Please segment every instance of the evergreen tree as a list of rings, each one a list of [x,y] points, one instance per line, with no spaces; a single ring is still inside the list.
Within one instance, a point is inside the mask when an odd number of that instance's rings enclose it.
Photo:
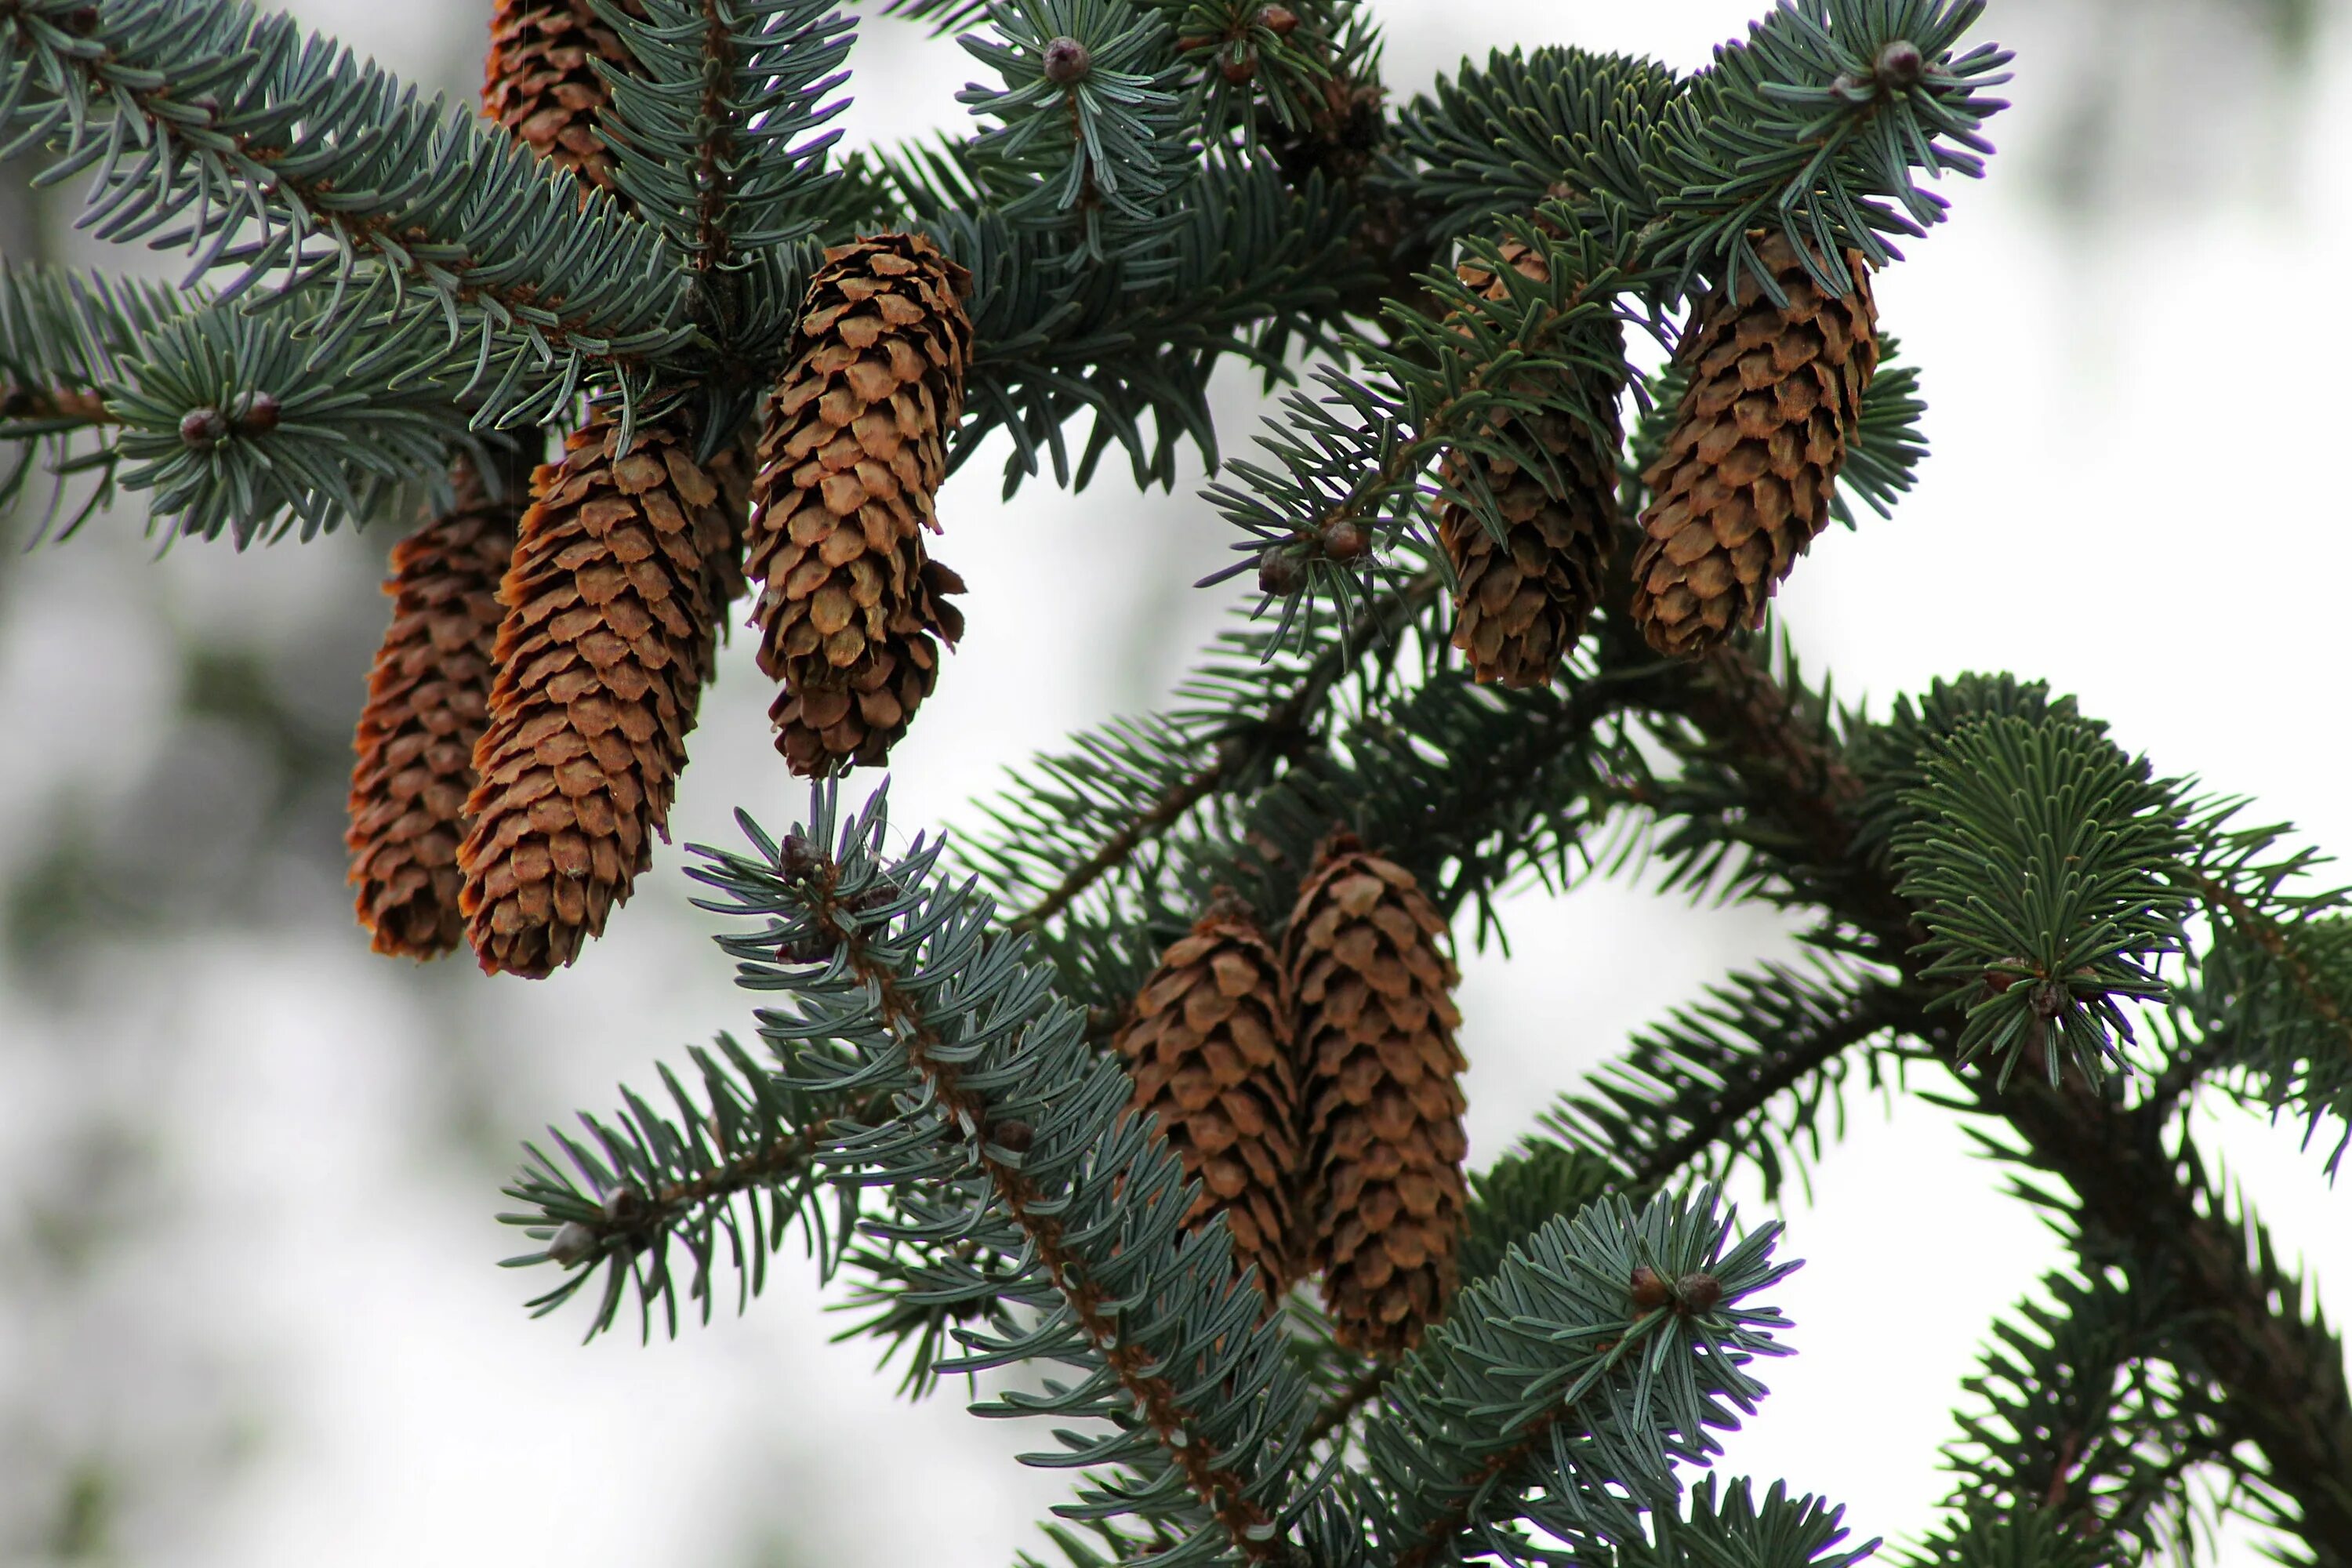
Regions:
[[[1770,597],[1830,522],[1892,510],[1924,455],[1916,379],[1880,326],[1871,280],[1945,216],[1924,179],[1983,174],[2007,55],[1973,37],[1982,0],[1785,0],[1696,73],[1570,47],[1497,54],[1398,104],[1381,88],[1375,20],[1354,0],[895,0],[982,63],[971,138],[839,157],[825,129],[856,66],[853,21],[823,0],[498,0],[482,118],[438,102],[239,0],[0,0],[0,150],[89,180],[85,224],[193,258],[178,289],[10,264],[0,284],[0,490],[68,535],[119,491],[143,492],[159,531],[247,542],[418,518],[360,729],[351,837],[362,921],[389,953],[471,946],[486,970],[541,975],[589,952],[660,834],[728,607],[749,602],[785,764],[814,781],[802,822],[693,853],[758,1024],[530,1152],[509,1191],[548,1313],[580,1297],[590,1333],[747,1302],[793,1232],[927,1394],[953,1373],[1031,1372],[976,1412],[1052,1418],[1045,1464],[1078,1478],[1047,1537],[1066,1563],[1844,1564],[1867,1554],[1819,1498],[1691,1474],[1764,1394],[1780,1227],[1738,1227],[1711,1183],[1800,1168],[1854,1074],[1930,1079],[2072,1244],[2073,1263],[2024,1295],[1963,1397],[1948,1524],[1908,1552],[1921,1563],[2096,1564],[2197,1549],[2219,1513],[2256,1520],[2296,1562],[2352,1565],[2352,1410],[2341,1347],[2262,1226],[2208,1170],[2180,1113],[2196,1094],[2240,1096],[2301,1121],[2332,1173],[2352,1139],[2352,925],[2309,849],[2155,767],[2039,682],[1964,675],[1875,715],[1839,706],[1772,635]],[[995,429],[1012,437],[1005,483],[1093,484],[1107,456],[1164,486],[1185,443],[1217,462],[1207,377],[1226,355],[1302,389],[1206,494],[1233,531],[1242,602],[1169,712],[1090,731],[1026,771],[976,841],[890,843],[876,769],[948,673],[962,583],[929,552],[942,480]],[[1465,1173],[1451,932],[1493,932],[1498,889],[1588,865],[1777,905],[1810,920],[1811,963],[1738,973],[1561,1099],[1521,1149]],[[1654,374],[1626,356],[1643,333],[1674,351]]]

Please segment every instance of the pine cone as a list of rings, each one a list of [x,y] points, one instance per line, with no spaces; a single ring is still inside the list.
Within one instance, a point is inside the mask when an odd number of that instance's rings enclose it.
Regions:
[[[1185,1222],[1196,1226],[1219,1212],[1226,1213],[1237,1266],[1257,1265],[1259,1284],[1270,1300],[1279,1300],[1297,1277],[1291,1188],[1298,1163],[1297,1094],[1287,995],[1278,953],[1259,931],[1248,907],[1220,889],[1219,897],[1189,934],[1166,950],[1115,1042],[1134,1073],[1133,1108],[1159,1113],[1159,1127],[1202,1187]]]
[[[537,153],[572,172],[582,182],[583,198],[588,188],[615,189],[611,152],[597,127],[610,97],[589,61],[603,61],[608,71],[635,72],[636,64],[615,33],[594,16],[587,0],[496,0],[483,88],[484,112]],[[623,8],[637,12],[626,0]]]
[[[1449,994],[1459,976],[1434,942],[1444,925],[1407,871],[1340,834],[1328,842],[1295,907],[1286,943],[1286,968],[1293,983],[1307,1121],[1305,1220],[1314,1265],[1325,1272],[1324,1297],[1341,1344],[1391,1358],[1412,1348],[1449,1306],[1457,1284],[1457,1249],[1465,1211],[1464,1059],[1453,1038],[1460,1019]]]
[[[1654,648],[1669,655],[1698,654],[1760,618],[1765,604],[1828,520],[1833,486],[1858,424],[1861,400],[1876,365],[1875,309],[1863,257],[1850,251],[1845,259],[1855,290],[1843,299],[1824,294],[1789,240],[1775,231],[1757,247],[1790,303],[1776,307],[1751,276],[1741,278],[1736,303],[1719,289],[1704,303],[1685,350],[1691,377],[1667,446],[1646,477],[1653,494],[1633,569],[1633,614]]]
[[[475,784],[474,746],[485,727],[495,637],[503,615],[497,591],[512,556],[521,495],[493,503],[470,463],[453,468],[454,505],[394,548],[385,592],[394,598],[393,616],[369,677],[369,696],[357,727],[347,836],[358,917],[377,952],[428,959],[456,949],[463,939],[457,851],[466,831],[466,804]]]
[[[952,645],[962,634],[962,616],[944,597],[964,587],[957,574],[928,557],[921,529],[937,529],[933,497],[946,472],[945,438],[959,418],[971,331],[962,303],[970,276],[921,236],[888,233],[830,250],[804,300],[797,354],[768,403],[759,447],[749,567],[764,584],[752,617],[761,630],[761,668],[784,686],[772,710],[779,748],[795,773],[814,777],[883,760],[936,681],[937,637]]]
[[[1606,418],[1606,439],[1571,417],[1552,412],[1516,418],[1521,438],[1551,455],[1566,485],[1565,495],[1552,497],[1542,476],[1507,459],[1486,461],[1485,477],[1508,530],[1500,543],[1472,509],[1449,501],[1439,508],[1439,536],[1454,570],[1456,622],[1452,643],[1466,656],[1475,679],[1521,689],[1549,686],[1598,599],[1617,521],[1616,455],[1622,441],[1616,410],[1624,378],[1587,374],[1582,391],[1588,407]],[[1501,246],[1504,258],[1528,279],[1548,283],[1549,268],[1543,253],[1512,237]],[[1464,282],[1493,300],[1507,298],[1507,286],[1482,268],[1466,263],[1457,270]],[[1608,329],[1610,357],[1622,363],[1622,334],[1612,321]],[[1458,482],[1462,457],[1449,453],[1444,468],[1448,482]]]
[[[709,468],[697,463],[682,420],[637,426],[630,452],[616,451],[617,420],[601,412],[567,438],[564,461],[541,468],[501,596],[507,612],[498,637],[488,725],[474,753],[479,782],[467,806],[475,821],[459,854],[470,938],[485,971],[542,976],[572,961],[650,861],[650,837],[663,831],[701,688],[713,668],[724,557],[736,547],[731,518],[741,515],[742,486],[731,452]]]

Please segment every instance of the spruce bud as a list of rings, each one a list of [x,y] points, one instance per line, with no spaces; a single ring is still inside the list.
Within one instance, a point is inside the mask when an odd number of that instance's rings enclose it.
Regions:
[[[594,1233],[586,1226],[577,1221],[567,1221],[557,1229],[546,1245],[546,1256],[560,1266],[568,1268],[575,1266],[589,1257],[595,1248],[596,1239]]]
[[[1683,1275],[1676,1282],[1675,1293],[1679,1299],[1679,1310],[1685,1314],[1709,1310],[1721,1302],[1724,1293],[1722,1284],[1716,1276],[1702,1270]]]
[[[1268,553],[1260,560],[1259,584],[1263,592],[1272,595],[1286,597],[1301,586],[1305,576],[1303,565],[1297,557],[1287,553]]]
[[[1069,86],[1086,78],[1091,71],[1091,56],[1086,46],[1075,37],[1065,35],[1053,37],[1044,49],[1044,74],[1049,81],[1061,86]]]
[[[229,425],[219,410],[207,406],[192,409],[179,422],[179,435],[184,445],[193,449],[201,450],[216,445],[229,435]]]
[[[1226,82],[1239,86],[1253,80],[1257,74],[1257,62],[1254,52],[1244,53],[1237,51],[1227,55],[1221,63],[1220,71]]]
[[[1266,5],[1257,14],[1257,24],[1278,37],[1286,37],[1297,28],[1300,20],[1295,12],[1283,5]]]
[[[1370,536],[1362,525],[1351,520],[1339,520],[1327,525],[1320,531],[1319,542],[1324,554],[1334,561],[1344,562],[1355,560],[1365,554],[1370,547]]]
[[[230,422],[240,435],[258,435],[273,430],[278,426],[281,415],[280,405],[274,395],[264,390],[240,394],[232,401],[229,412]]]
[[[992,1125],[986,1142],[1014,1154],[1025,1153],[1033,1145],[1034,1136],[1034,1128],[1027,1122],[1015,1119],[1008,1119]]]
[[[1653,1268],[1647,1266],[1640,1266],[1633,1271],[1630,1285],[1630,1294],[1635,1308],[1645,1312],[1665,1306],[1670,1298],[1670,1290],[1663,1278]]]
[[[1918,83],[1926,72],[1927,63],[1920,47],[1909,39],[1897,39],[1888,42],[1881,50],[1874,60],[1874,74],[1880,84],[1891,89],[1908,88]]]

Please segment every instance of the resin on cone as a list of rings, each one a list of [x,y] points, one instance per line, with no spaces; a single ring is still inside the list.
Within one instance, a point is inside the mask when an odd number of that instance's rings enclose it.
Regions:
[[[1445,926],[1410,873],[1342,834],[1327,842],[1295,908],[1284,948],[1295,1001],[1307,1134],[1303,1223],[1338,1339],[1351,1349],[1386,1358],[1403,1354],[1446,1312],[1457,1286],[1459,1239],[1465,1215],[1464,1060],[1454,1037],[1460,1020],[1450,994],[1459,977],[1437,944]]]
[[[591,62],[601,62],[608,72],[635,72],[635,62],[612,28],[595,16],[588,0],[497,0],[492,18],[483,90],[484,112],[535,153],[573,173],[586,189],[615,189],[611,150],[598,129],[610,95]]]
[[[1116,1040],[1134,1079],[1133,1108],[1158,1114],[1160,1129],[1202,1188],[1185,1222],[1195,1226],[1220,1213],[1226,1214],[1236,1267],[1256,1266],[1258,1284],[1271,1302],[1286,1292],[1297,1275],[1292,1190],[1298,1164],[1298,1089],[1293,1057],[1289,1000],[1278,953],[1261,933],[1248,907],[1221,889],[1217,899],[1189,934],[1166,950]]]
[[[393,616],[369,677],[369,696],[357,727],[346,838],[359,919],[379,952],[428,959],[456,949],[464,941],[457,852],[467,828],[466,805],[475,784],[473,750],[486,725],[495,639],[504,614],[498,592],[512,555],[518,517],[528,499],[518,484],[508,497],[493,501],[472,465],[454,466],[452,507],[394,548],[385,592],[394,597]]]
[[[1510,459],[1446,457],[1445,479],[1458,487],[1465,460],[1483,463],[1485,481],[1507,530],[1499,541],[1473,509],[1450,500],[1438,508],[1439,536],[1455,575],[1454,646],[1464,653],[1475,680],[1522,689],[1549,686],[1598,599],[1618,518],[1616,454],[1622,440],[1616,406],[1624,378],[1585,375],[1580,400],[1603,425],[1599,431],[1562,413],[1510,416],[1520,441],[1544,450],[1555,465],[1561,494],[1554,495],[1546,476]],[[1528,279],[1549,284],[1549,266],[1544,253],[1514,237],[1501,246],[1504,259]],[[1467,262],[1457,272],[1465,284],[1496,301],[1509,297],[1504,280]],[[1607,330],[1606,352],[1612,362],[1622,362],[1622,334],[1612,320]]]
[[[1685,351],[1690,379],[1667,445],[1646,476],[1652,495],[1633,569],[1633,615],[1654,648],[1667,655],[1697,655],[1759,620],[1767,602],[1829,519],[1833,486],[1859,423],[1861,400],[1877,364],[1876,316],[1865,263],[1857,252],[1843,258],[1853,290],[1842,298],[1823,291],[1790,243],[1777,231],[1758,244],[1759,255],[1789,301],[1776,306],[1753,276],[1741,277],[1736,300],[1719,289],[1703,304]]]
[[[662,834],[698,702],[715,657],[723,557],[740,547],[731,520],[742,514],[742,482],[730,453],[706,468],[683,421],[637,425],[630,450],[617,450],[618,421],[602,413],[567,437],[563,461],[541,468],[500,597],[507,610],[498,638],[488,724],[476,750],[472,828],[459,853],[469,938],[485,970],[541,977],[575,958],[649,862],[652,837]]]
[[[815,777],[882,762],[935,683],[941,642],[952,645],[962,634],[961,616],[946,598],[964,586],[953,572],[929,558],[922,531],[938,529],[933,500],[946,470],[946,438],[959,418],[971,331],[963,305],[970,277],[920,235],[886,234],[832,249],[807,290],[795,356],[768,403],[759,442],[749,569],[763,584],[755,607],[761,668],[783,687],[772,710],[779,748],[794,773]]]

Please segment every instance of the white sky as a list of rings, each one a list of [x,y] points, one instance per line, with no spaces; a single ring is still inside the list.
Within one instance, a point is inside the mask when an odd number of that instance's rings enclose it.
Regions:
[[[614,1083],[750,1015],[690,910],[673,848],[579,969],[538,985],[384,964],[367,956],[332,886],[289,883],[303,916],[268,934],[203,931],[125,969],[101,1005],[64,1016],[0,997],[0,1194],[60,1180],[41,1137],[115,1095],[152,1100],[159,1131],[143,1150],[168,1200],[78,1295],[0,1289],[0,1435],[109,1447],[152,1467],[160,1489],[127,1500],[124,1561],[162,1565],[864,1562],[997,1568],[1024,1546],[1063,1482],[1003,1458],[1048,1436],[895,1402],[787,1254],[751,1314],[643,1350],[625,1338],[578,1347],[579,1313],[533,1324],[517,1308],[537,1279],[491,1267],[520,1245],[492,1221],[506,1148],[574,1107],[605,1110]],[[1808,659],[1874,700],[1970,668],[2045,676],[2169,772],[2191,772],[2335,845],[2352,844],[2336,690],[2351,556],[2338,479],[2343,283],[2352,269],[2352,31],[2336,7],[2307,88],[2273,81],[2242,23],[2186,21],[2152,44],[2125,21],[2184,5],[1997,0],[1981,31],[2021,50],[1993,177],[1881,285],[1885,320],[1925,374],[1935,458],[1896,519],[1824,538],[1780,600]],[[1943,1111],[1863,1100],[1783,1245],[1810,1262],[1780,1293],[1801,1354],[1768,1370],[1775,1393],[1728,1467],[1844,1500],[1859,1535],[1916,1532],[1947,1489],[1936,1458],[1984,1329],[2057,1258],[2052,1241]],[[907,828],[976,820],[967,802],[1072,728],[1156,700],[1223,605],[1183,585],[1223,557],[1223,527],[1189,491],[1137,499],[1116,473],[1076,499],[1034,484],[1007,507],[984,460],[949,487],[941,553],[971,580],[971,632],[894,767],[894,818]],[[103,798],[145,758],[145,728],[172,700],[160,625],[269,625],[328,567],[315,552],[184,549],[151,568],[136,545],[86,542],[10,565],[19,601],[0,632],[0,728],[38,760],[0,782],[0,814],[71,788]],[[1772,921],[1599,884],[1515,911],[1516,963],[1465,955],[1474,1163],[1507,1147],[1556,1090],[1711,978],[1788,946]],[[1691,67],[1761,0],[1385,1],[1391,83],[1411,90],[1458,57],[1518,40],[1638,49]],[[698,731],[674,825],[677,840],[726,841],[737,804],[781,825],[802,798],[768,748],[764,688],[740,637]],[[2285,1136],[2230,1113],[2207,1118],[2211,1147],[2337,1305],[2352,1271],[2352,1205]],[[964,57],[877,23],[852,133],[895,138],[955,121]],[[401,70],[470,89],[477,40],[451,6],[311,0],[295,8]],[[2138,153],[2080,178],[2060,151],[2081,126],[2101,123]],[[1228,451],[1241,451],[1255,417],[1238,376],[1224,402]],[[0,1542],[19,1534],[29,1499],[0,1483]],[[154,573],[152,615],[116,591],[123,571]],[[446,1136],[460,1099],[488,1157]]]

